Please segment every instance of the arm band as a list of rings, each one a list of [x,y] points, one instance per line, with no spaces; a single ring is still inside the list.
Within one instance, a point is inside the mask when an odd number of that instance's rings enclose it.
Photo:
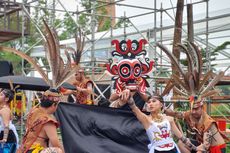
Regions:
[[[187,142],[187,138],[184,136],[183,136],[178,140],[181,140],[185,145]]]
[[[192,142],[186,143],[188,142],[188,138],[187,138],[184,136],[183,136],[178,140],[181,140],[186,146],[192,150],[197,151],[197,147],[191,143]]]
[[[3,140],[6,140],[6,142],[8,137],[9,131],[9,127],[7,125],[4,129]]]

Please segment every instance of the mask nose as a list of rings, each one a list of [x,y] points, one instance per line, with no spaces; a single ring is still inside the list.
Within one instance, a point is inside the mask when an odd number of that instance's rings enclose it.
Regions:
[[[131,74],[130,77],[130,79],[134,80],[135,79],[134,74]]]

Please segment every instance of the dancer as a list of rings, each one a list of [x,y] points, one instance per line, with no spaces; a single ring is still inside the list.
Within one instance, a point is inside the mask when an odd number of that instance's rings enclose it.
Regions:
[[[164,102],[162,97],[158,95],[151,96],[149,100],[147,102],[147,108],[150,113],[151,114],[147,115],[144,113],[136,106],[134,101],[131,95],[129,90],[125,90],[122,95],[122,99],[129,99],[128,103],[130,107],[136,116],[137,118],[142,124],[146,132],[151,143],[148,145],[149,151],[149,153],[162,153],[160,152],[169,153],[180,153],[180,151],[177,146],[172,137],[171,134],[174,133],[176,137],[183,141],[187,146],[193,148],[197,150],[198,148],[197,148],[189,142],[187,138],[186,139],[178,129],[175,123],[173,118],[162,114],[161,111]]]
[[[216,122],[203,110],[203,103],[205,98],[211,96],[220,92],[214,88],[215,84],[223,77],[225,72],[221,72],[213,77],[213,72],[210,70],[202,74],[203,66],[202,55],[200,50],[195,44],[191,42],[187,42],[186,44],[177,44],[181,51],[185,53],[187,57],[188,65],[187,71],[181,68],[181,64],[176,61],[175,58],[166,47],[161,44],[157,43],[157,46],[161,48],[168,56],[175,67],[174,71],[179,73],[173,73],[164,90],[163,95],[169,92],[173,88],[175,92],[175,96],[179,99],[189,99],[190,105],[191,110],[185,113],[170,111],[172,110],[166,110],[165,113],[171,116],[180,118],[184,118],[188,126],[187,132],[190,136],[192,144],[193,143],[197,146],[202,147],[203,152],[218,153],[225,153],[226,145],[224,139],[224,135],[222,135],[218,129]],[[178,146],[183,153],[197,152],[187,148],[179,142]]]
[[[1,142],[0,148],[0,152],[8,153],[15,153],[16,151],[18,140],[18,135],[15,127],[12,123],[12,119],[10,107],[10,102],[13,100],[14,96],[14,91],[9,89],[5,89],[1,91],[0,96],[0,132],[1,130],[0,137],[0,144]]]
[[[39,152],[44,153],[48,152],[59,153],[64,153],[64,150],[58,138],[57,131],[58,123],[52,114],[56,111],[61,95],[54,89],[49,89],[44,93],[39,107],[32,109],[28,115],[27,119],[26,128],[26,132],[22,142],[22,144],[19,150],[18,149],[18,153],[35,153]],[[51,144],[51,147],[48,145]]]
[[[127,39],[129,40],[112,40],[112,45],[115,45],[115,50],[111,52],[112,56],[114,57],[118,56],[119,57],[124,57],[117,62],[116,62],[111,59],[107,65],[107,71],[114,77],[112,78],[115,82],[114,87],[115,91],[111,95],[109,99],[111,102],[110,107],[119,108],[128,108],[127,104],[126,106],[127,101],[121,101],[120,97],[122,93],[125,89],[128,89],[134,93],[134,99],[137,104],[138,107],[142,109],[147,99],[146,92],[148,86],[149,88],[149,85],[146,79],[148,76],[147,74],[152,71],[154,63],[155,62],[146,57],[147,52],[144,47],[144,45],[148,42],[144,39],[137,40],[133,40]]]
[[[226,144],[224,138],[226,138],[219,130],[217,124],[214,119],[213,119],[204,111],[203,104],[204,99],[201,99],[196,96],[194,97],[191,96],[190,99],[194,105],[190,105],[192,109],[186,112],[178,112],[168,109],[167,108],[164,112],[168,115],[178,118],[184,119],[186,123],[187,127],[187,135],[189,136],[190,140],[194,145],[199,146],[201,147],[203,151],[213,153],[225,153],[226,151]],[[187,153],[195,153],[196,151],[188,148],[184,146],[180,141],[178,145],[182,152]]]
[[[91,105],[95,104],[93,102],[92,94],[93,90],[93,82],[85,77],[84,71],[83,69],[79,69],[75,74],[75,82],[73,84],[76,88],[76,90],[67,90],[63,88],[61,88],[62,94],[67,95],[74,94],[76,99],[76,103],[83,104]]]

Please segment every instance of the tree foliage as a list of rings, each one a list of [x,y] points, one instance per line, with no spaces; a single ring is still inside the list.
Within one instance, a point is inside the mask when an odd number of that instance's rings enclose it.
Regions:
[[[77,28],[78,28],[73,18],[69,16],[66,12],[63,17],[58,16],[54,16],[54,11],[47,9],[51,3],[47,0],[40,0],[34,3],[37,5],[31,9],[31,17],[37,25],[31,22],[30,25],[30,35],[26,36],[24,40],[21,38],[2,44],[1,45],[12,47],[22,51],[26,50],[36,43],[36,45],[42,45],[43,43],[41,35],[37,28],[38,26],[42,32],[43,27],[42,20],[45,19],[51,26],[56,27],[57,25],[61,25],[57,29],[59,39],[62,40],[73,38]],[[91,23],[92,17],[88,14],[92,13],[92,5],[93,1],[89,0],[81,0],[80,4],[81,4],[84,10],[87,10],[79,14],[77,19],[77,23],[87,35],[91,33]],[[18,56],[7,53],[0,53],[0,59],[12,61],[14,66],[14,70],[16,74],[20,74],[22,67],[22,61]],[[109,17],[95,16],[95,23],[97,28],[99,23],[103,21],[103,25],[100,29],[96,28],[96,31],[103,31],[108,30],[111,26],[111,20]],[[103,2],[99,2],[95,1],[95,6],[96,10],[95,10],[97,14],[104,14],[104,15],[108,14],[107,10]],[[118,22],[114,28],[118,28],[130,25],[128,19],[119,19]],[[30,67],[24,60],[24,67]],[[11,17],[13,23],[15,17]],[[3,26],[2,22],[0,22],[0,26]],[[76,14],[69,14],[73,16]],[[22,40],[24,45],[22,47]],[[19,17],[22,18],[22,16]]]
[[[211,62],[216,60],[216,56],[217,56],[220,50],[221,49],[216,50],[218,49],[215,49],[212,51],[211,52],[210,58],[208,61],[207,57],[206,59],[206,48],[202,48],[200,49],[203,63],[203,66],[205,66],[207,62],[209,62],[209,60],[210,60]],[[188,62],[187,59],[182,59],[184,58],[180,59],[182,64],[185,66],[188,66]],[[212,69],[214,69],[213,66],[214,68],[215,64],[213,64],[211,65]]]

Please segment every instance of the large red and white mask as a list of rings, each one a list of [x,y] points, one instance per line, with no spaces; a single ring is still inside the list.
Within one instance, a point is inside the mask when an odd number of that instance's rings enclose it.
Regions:
[[[122,40],[119,44],[119,40],[113,40],[112,43],[116,45],[116,50],[112,52],[112,56],[121,56],[124,58],[117,63],[115,63],[111,60],[110,59],[110,63],[107,64],[107,70],[113,75],[114,75],[113,79],[117,82],[115,82],[116,91],[118,94],[124,90],[126,88],[132,89],[136,90],[137,87],[140,92],[145,92],[146,88],[146,83],[147,83],[145,79],[147,75],[146,74],[150,72],[152,69],[154,62],[149,60],[148,58],[145,58],[145,61],[140,61],[139,59],[135,58],[140,55],[146,55],[146,51],[142,49],[142,45],[146,43],[146,40],[142,39],[139,42],[135,40],[131,41],[132,40],[126,40],[128,41]]]

